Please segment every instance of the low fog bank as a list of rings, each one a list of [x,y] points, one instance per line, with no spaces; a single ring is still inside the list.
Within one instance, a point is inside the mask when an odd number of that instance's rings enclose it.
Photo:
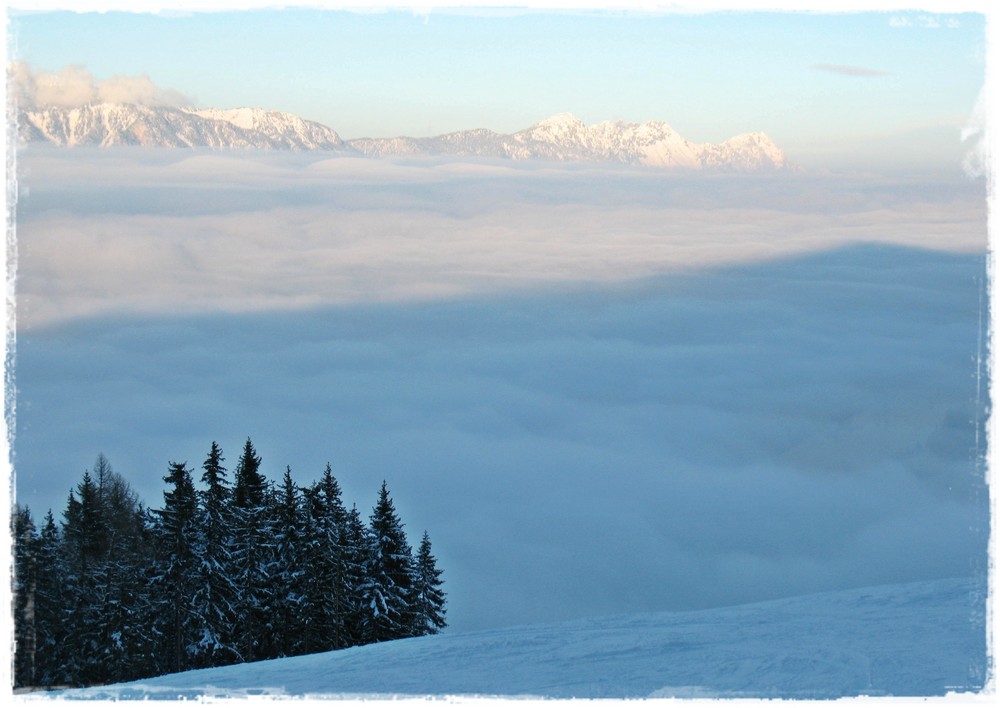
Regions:
[[[959,176],[784,173],[739,175],[588,165],[486,161],[380,160],[330,156],[320,153],[214,153],[180,150],[63,150],[32,146],[18,152],[17,238],[18,242],[17,323],[20,330],[57,324],[81,317],[134,313],[153,315],[275,311],[375,302],[400,303],[533,290],[554,283],[608,283],[708,267],[755,262],[864,242],[893,244],[967,252],[984,252],[987,244],[985,184]]]
[[[565,285],[423,302],[366,303],[269,313],[99,317],[22,331],[17,341],[15,467],[18,498],[40,518],[48,507],[61,514],[69,489],[102,451],[150,505],[159,506],[169,459],[200,467],[212,440],[219,440],[231,467],[245,438],[252,435],[269,479],[278,479],[287,463],[300,484],[316,479],[329,459],[348,499],[367,515],[385,478],[413,541],[427,528],[444,572],[453,629],[462,630],[611,613],[710,607],[821,590],[986,572],[989,511],[982,459],[987,404],[984,371],[986,258],[981,254],[866,245],[611,283]],[[156,273],[109,251],[74,254],[108,278],[105,289],[127,288],[122,310],[144,302],[140,279]],[[57,257],[48,250],[25,257],[25,280],[46,306],[91,297],[77,279],[57,291],[60,273],[37,270]],[[714,224],[726,246],[775,228],[773,219],[799,220],[803,239],[831,220],[843,224],[852,212],[825,219],[784,211],[760,222],[732,220],[728,239],[723,213]],[[893,239],[952,235],[971,251],[975,241],[960,219],[932,221],[909,212],[913,229]],[[188,248],[222,248],[188,228],[200,217],[185,217],[158,232],[152,220],[130,236],[166,240],[180,232]],[[625,276],[624,261],[647,266],[650,253],[633,244],[621,251],[606,248],[602,267]],[[847,240],[898,229],[907,212],[889,210],[869,228],[847,228]],[[272,235],[260,215],[248,215],[241,237],[246,249]],[[442,210],[399,219],[401,228],[442,218],[452,227],[475,216],[447,216]],[[417,264],[439,261],[415,247],[398,273],[429,277]],[[24,250],[35,248],[46,213],[23,225]],[[280,268],[259,274],[258,290],[281,292]],[[198,287],[197,277],[179,282],[170,277],[180,302]],[[786,247],[762,236],[759,255],[780,256]],[[235,276],[222,290],[245,297],[243,280]],[[578,223],[578,233],[597,234],[568,213],[559,223]],[[114,256],[123,258],[115,278],[103,270]],[[298,245],[309,226],[282,235]],[[505,241],[478,234],[478,246]],[[126,236],[104,226],[112,244]],[[392,287],[395,273],[370,287]],[[96,238],[83,218],[80,233]]]

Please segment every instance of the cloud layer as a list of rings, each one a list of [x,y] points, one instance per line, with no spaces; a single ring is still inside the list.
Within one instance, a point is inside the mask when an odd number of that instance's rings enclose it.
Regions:
[[[616,612],[704,607],[841,587],[983,572],[989,519],[981,459],[986,405],[982,363],[986,232],[982,185],[937,180],[816,177],[741,179],[605,169],[166,153],[29,150],[19,157],[18,249],[17,427],[14,446],[18,497],[40,517],[50,505],[58,516],[70,487],[102,451],[151,505],[159,505],[167,460],[200,464],[214,438],[232,463],[250,434],[274,479],[289,465],[299,483],[314,480],[329,459],[350,500],[367,513],[384,478],[413,539],[428,529],[446,576],[453,628],[466,629]]]
[[[294,313],[91,320],[22,336],[18,343],[16,465],[19,497],[41,515],[48,504],[59,514],[69,488],[102,451],[152,505],[160,505],[167,460],[201,464],[213,439],[220,441],[231,466],[246,436],[252,435],[270,479],[278,479],[287,463],[301,484],[316,479],[329,459],[350,500],[368,514],[381,479],[387,479],[411,538],[429,530],[446,576],[453,628],[464,630],[586,615],[721,605],[834,588],[983,572],[989,507],[981,465],[985,400],[976,378],[984,258],[890,248],[860,247],[773,264],[743,266],[679,278],[657,278],[627,287],[585,287],[558,294],[487,297],[418,304],[364,305]]]
[[[74,107],[95,103],[129,103],[153,106],[157,105],[178,106],[192,105],[190,99],[175,91],[158,87],[148,76],[114,76],[104,80],[98,80],[84,68],[77,66],[67,66],[57,72],[35,69],[24,62],[13,62],[9,69],[9,83],[12,94],[19,108],[28,110],[52,107]]]
[[[309,156],[211,155],[180,151],[152,152],[137,160],[128,153],[32,149],[20,157],[18,323],[25,328],[108,312],[181,313],[283,310],[334,304],[423,300],[584,281],[604,283],[729,263],[750,262],[865,241],[979,252],[986,244],[985,201],[981,185],[960,182],[860,180],[792,174],[755,179],[585,167],[510,166],[493,163],[398,162]]]

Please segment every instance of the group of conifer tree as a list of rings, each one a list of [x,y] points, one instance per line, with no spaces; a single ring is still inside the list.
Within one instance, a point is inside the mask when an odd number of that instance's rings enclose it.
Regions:
[[[304,488],[294,484],[288,467],[280,484],[264,478],[260,458],[248,438],[229,485],[221,449],[213,441],[201,475],[202,489],[196,489],[187,463],[169,463],[162,509],[145,509],[125,479],[113,471],[103,454],[70,495],[60,524],[49,511],[38,530],[27,507],[14,509],[14,687],[82,686],[125,681],[179,671],[304,654],[439,632],[445,625],[445,594],[426,531],[414,555],[384,481],[367,524],[355,506],[347,510],[329,464],[318,481]]]

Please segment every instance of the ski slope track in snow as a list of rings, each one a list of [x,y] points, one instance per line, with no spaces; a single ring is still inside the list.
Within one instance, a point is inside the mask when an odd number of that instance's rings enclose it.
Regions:
[[[559,623],[407,639],[313,655],[174,674],[126,684],[41,694],[83,699],[191,699],[212,697],[361,698],[491,697],[563,699],[576,698],[756,698],[823,699],[860,696],[928,697],[955,694],[980,697],[992,693],[986,637],[986,580],[946,579],[832,592],[712,610],[614,616]]]

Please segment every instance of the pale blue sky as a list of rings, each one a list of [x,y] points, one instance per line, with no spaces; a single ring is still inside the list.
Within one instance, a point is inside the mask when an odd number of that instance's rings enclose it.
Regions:
[[[613,118],[629,121],[665,120],[693,142],[720,141],[742,132],[765,131],[798,162],[808,166],[956,164],[963,152],[958,135],[972,111],[984,79],[986,49],[984,16],[972,13],[948,15],[919,12],[642,14],[611,13],[436,11],[424,16],[409,11],[369,14],[317,10],[245,11],[168,15],[118,13],[10,13],[10,54],[40,70],[56,71],[67,65],[81,65],[100,80],[116,75],[148,75],[158,86],[179,91],[203,107],[257,106],[292,112],[328,125],[345,137],[427,135],[482,126],[506,133],[522,129],[556,112],[569,111],[589,124]]]

